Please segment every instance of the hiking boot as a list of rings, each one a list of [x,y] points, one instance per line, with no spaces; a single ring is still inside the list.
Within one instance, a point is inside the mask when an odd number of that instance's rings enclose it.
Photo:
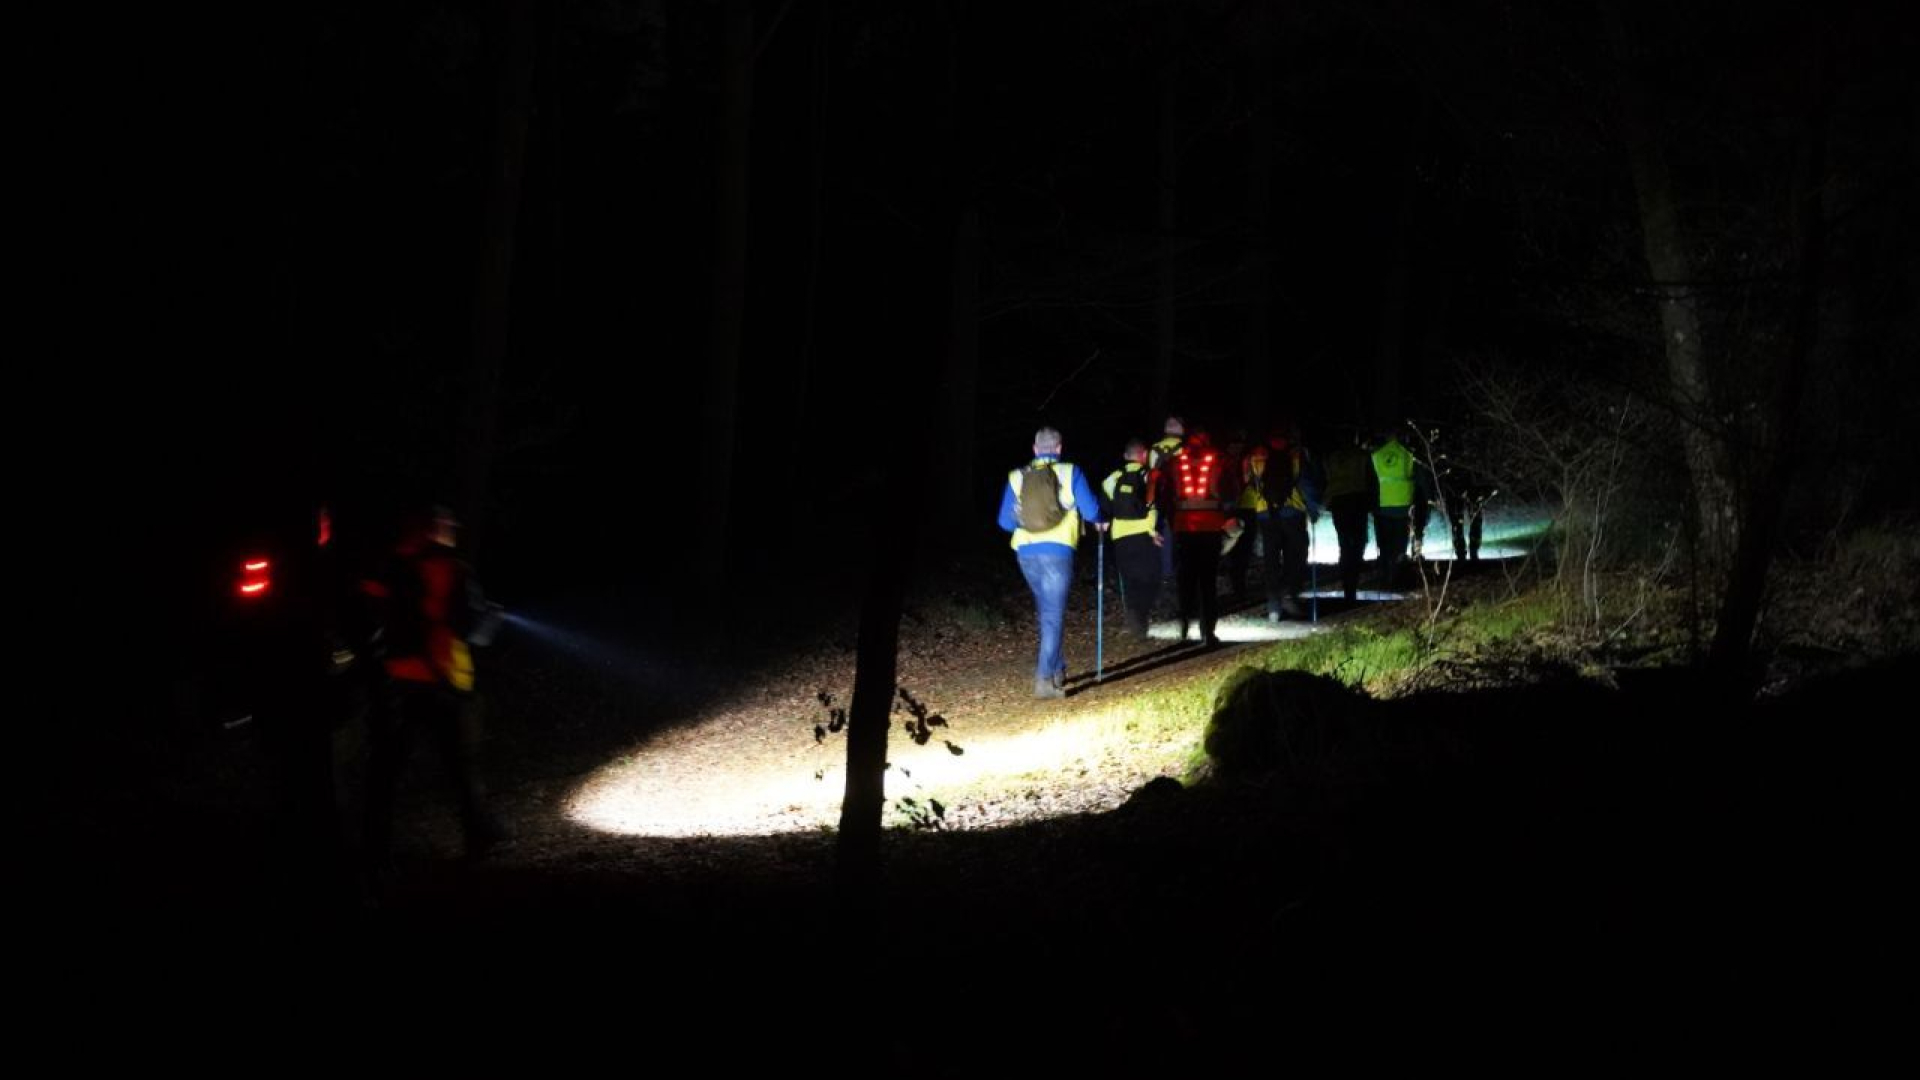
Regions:
[[[1034,695],[1035,699],[1060,699],[1066,696],[1063,688],[1057,685],[1049,678],[1037,678],[1035,682]]]

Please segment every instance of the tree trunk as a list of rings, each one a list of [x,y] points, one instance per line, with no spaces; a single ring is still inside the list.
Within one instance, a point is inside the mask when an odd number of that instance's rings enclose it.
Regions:
[[[1775,394],[1772,423],[1766,439],[1764,468],[1758,471],[1758,484],[1748,500],[1748,516],[1740,531],[1726,591],[1708,657],[1708,668],[1732,684],[1743,681],[1749,666],[1752,639],[1765,591],[1766,577],[1793,468],[1798,421],[1818,330],[1822,265],[1825,254],[1826,232],[1822,199],[1831,116],[1833,51],[1823,42],[1817,45],[1807,136],[1795,176],[1790,224],[1796,257],[1795,293],[1782,376]]]
[[[819,311],[825,248],[827,210],[825,188],[827,153],[830,141],[830,76],[832,64],[832,0],[820,0],[816,14],[811,77],[811,138],[808,167],[808,230],[802,326],[792,400],[791,430],[796,443],[809,437],[808,412],[813,368],[819,330]]]
[[[1684,447],[1700,530],[1700,549],[1710,567],[1723,566],[1737,539],[1738,511],[1730,456],[1715,418],[1715,398],[1706,368],[1700,318],[1691,295],[1693,269],[1681,227],[1670,172],[1652,126],[1650,106],[1631,66],[1632,49],[1617,11],[1605,2],[1600,7],[1620,81],[1618,90],[1620,126],[1640,213],[1644,254],[1657,298],[1669,387],[1682,422]]]
[[[862,602],[856,652],[855,683],[848,720],[847,771],[837,842],[837,874],[844,899],[870,898],[878,876],[889,725],[897,682],[898,633],[911,554],[908,548],[917,530],[876,526],[872,540],[871,568]],[[904,490],[915,479],[895,469],[882,479],[896,490]]]
[[[1172,378],[1177,348],[1176,319],[1178,182],[1179,178],[1178,65],[1172,62],[1164,71],[1160,88],[1158,125],[1159,175],[1157,210],[1157,230],[1161,251],[1155,307],[1156,346],[1151,380],[1149,430],[1157,436],[1171,406]]]
[[[700,565],[692,586],[711,600],[696,608],[703,624],[716,635],[723,630],[726,605],[723,587],[727,574],[738,402],[738,373],[741,360],[747,289],[749,161],[753,84],[753,21],[751,0],[722,0],[719,132],[716,168],[714,256],[708,380],[705,397],[704,429],[700,436],[703,503],[698,531],[710,541],[699,546]]]
[[[1273,86],[1270,66],[1256,62],[1249,77],[1250,116],[1248,125],[1247,236],[1243,281],[1247,318],[1243,416],[1251,436],[1258,440],[1271,420],[1272,378],[1275,365],[1271,337],[1271,315],[1274,285],[1271,224],[1271,213],[1274,151]]]
[[[875,522],[857,644],[855,686],[849,712],[847,775],[838,834],[836,876],[845,928],[852,940],[869,940],[879,925],[881,835],[890,719],[897,687],[899,623],[923,528],[891,519]],[[959,303],[960,284],[934,285],[976,259],[978,254],[951,250],[948,245],[978,232],[977,214],[960,211],[967,193],[961,174],[957,61],[960,36],[958,13],[941,3],[931,13],[943,32],[947,64],[944,72],[927,65],[929,114],[940,118],[918,137],[896,143],[901,176],[925,178],[901,192],[924,210],[925,228],[905,230],[894,240],[899,256],[884,263],[898,268],[895,310],[868,321],[891,344],[906,342],[919,352],[939,341],[951,350],[976,320],[973,302]],[[934,439],[943,434],[941,423],[906,423],[877,479],[888,492],[910,492],[934,469]],[[932,364],[907,364],[874,408],[877,416],[911,416],[939,389]]]
[[[1405,418],[1402,388],[1406,349],[1414,222],[1415,170],[1415,149],[1421,125],[1410,122],[1403,141],[1397,207],[1388,243],[1387,268],[1381,288],[1374,390],[1371,423],[1378,430],[1396,430]]]
[[[552,76],[545,81],[542,110],[543,120],[541,131],[545,139],[547,151],[542,168],[547,207],[547,229],[549,250],[547,283],[548,295],[547,327],[550,333],[565,334],[571,325],[563,309],[567,288],[566,160],[564,79]],[[561,17],[556,13],[550,16],[546,36],[546,56],[544,70],[557,73],[565,62]],[[559,341],[560,351],[565,354],[566,342]]]
[[[488,174],[482,240],[476,272],[473,321],[473,364],[463,416],[458,495],[470,555],[476,554],[485,533],[487,494],[495,456],[500,397],[511,332],[511,281],[530,118],[535,53],[532,0],[503,0],[500,27],[502,35],[494,145]]]
[[[970,535],[968,524],[979,522],[986,511],[979,503],[974,482],[976,443],[975,437],[979,351],[978,315],[981,231],[980,212],[971,207],[957,216],[953,241],[950,318],[945,368],[938,395],[943,418],[940,458],[946,472],[942,482],[946,511],[939,534],[945,536]]]

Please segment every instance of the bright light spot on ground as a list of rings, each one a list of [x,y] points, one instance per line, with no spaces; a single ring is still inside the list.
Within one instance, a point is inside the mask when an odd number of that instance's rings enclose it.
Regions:
[[[1220,640],[1229,643],[1260,642],[1301,639],[1315,632],[1315,627],[1306,620],[1285,620],[1278,622],[1269,622],[1261,615],[1248,616],[1232,616],[1223,618],[1217,623],[1215,633]],[[1177,622],[1162,622],[1149,627],[1149,638],[1158,641],[1179,641],[1179,628]],[[1196,625],[1188,629],[1188,642],[1198,643],[1200,631]]]
[[[838,739],[794,753],[793,758],[755,769],[714,759],[697,737],[671,745],[642,747],[632,758],[601,769],[575,792],[566,809],[569,819],[599,831],[629,835],[682,836],[763,835],[828,828],[837,824],[845,780],[844,743]],[[1104,713],[1077,714],[1071,723],[1059,722],[1040,729],[1002,737],[976,736],[965,742],[965,754],[954,755],[938,740],[920,747],[895,736],[890,747],[893,764],[886,781],[890,807],[903,796],[922,801],[980,781],[1011,780],[1031,772],[1062,768],[1097,756],[1101,744],[1088,733],[1103,729]],[[796,744],[807,737],[795,730]]]
[[[1520,559],[1531,553],[1534,543],[1549,525],[1549,514],[1539,507],[1504,504],[1497,501],[1484,512],[1480,558],[1484,560]],[[1337,566],[1339,559],[1338,537],[1330,514],[1323,513],[1309,531],[1310,561],[1316,565]],[[1446,519],[1436,513],[1428,524],[1423,554],[1424,561],[1439,563],[1453,561],[1450,526]],[[1379,555],[1370,524],[1364,559],[1377,560]]]
[[[1356,601],[1367,602],[1387,602],[1407,599],[1412,594],[1399,592],[1369,589],[1360,589],[1356,591]],[[1301,594],[1302,602],[1314,597],[1326,600],[1341,601],[1345,593],[1336,585],[1331,588],[1322,588],[1318,592],[1306,591]]]
[[[761,835],[832,828],[837,824],[844,785],[844,736],[815,745],[800,723],[719,713],[702,724],[667,733],[595,773],[567,800],[566,813],[573,821],[603,832],[667,837]],[[1039,729],[1000,736],[956,730],[951,735],[966,751],[954,756],[939,739],[919,747],[893,733],[887,788],[890,808],[906,797],[950,799],[965,789],[1017,788],[1021,777],[1035,772],[1101,768],[1102,751],[1127,728],[1124,683],[1111,706],[1084,710],[1072,699],[1062,703],[1061,718]],[[1483,560],[1524,556],[1547,520],[1544,514],[1496,506],[1487,513],[1481,556]],[[1261,607],[1221,618],[1215,634],[1229,644],[1306,638],[1319,628],[1305,619],[1268,622]],[[510,622],[609,668],[644,672],[636,657],[606,643],[511,614]],[[749,723],[793,723],[791,753],[728,756],[729,733]],[[1319,565],[1337,565],[1337,546],[1330,518],[1324,515],[1315,531],[1313,557]],[[1436,560],[1452,556],[1445,519],[1429,530],[1428,555]],[[1316,570],[1317,596],[1331,600],[1340,597],[1337,578]],[[1161,622],[1150,629],[1155,641],[1173,642],[1178,623]],[[1358,594],[1367,601],[1403,600],[1405,594],[1368,590]],[[1081,692],[1102,693],[1088,681]]]

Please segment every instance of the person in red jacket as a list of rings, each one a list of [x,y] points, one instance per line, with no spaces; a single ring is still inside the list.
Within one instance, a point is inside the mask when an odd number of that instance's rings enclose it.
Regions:
[[[371,754],[364,855],[376,874],[383,872],[390,854],[393,803],[398,780],[408,761],[414,739],[424,731],[435,743],[457,799],[469,859],[480,857],[506,838],[506,831],[488,809],[477,765],[480,700],[475,692],[474,668],[467,637],[480,614],[471,587],[471,571],[456,549],[457,520],[442,506],[432,513],[410,516],[382,574],[362,586],[384,608],[382,647],[387,689],[371,716]]]

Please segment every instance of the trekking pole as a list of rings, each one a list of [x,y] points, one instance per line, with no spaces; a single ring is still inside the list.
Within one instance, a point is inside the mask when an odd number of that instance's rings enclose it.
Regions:
[[[1102,530],[1096,534],[1097,546],[1096,653],[1096,683],[1103,681],[1104,604],[1104,554],[1106,535]]]
[[[1314,558],[1315,538],[1317,523],[1313,515],[1308,514],[1310,594],[1310,625],[1317,625],[1318,603],[1317,574],[1317,565]]]

